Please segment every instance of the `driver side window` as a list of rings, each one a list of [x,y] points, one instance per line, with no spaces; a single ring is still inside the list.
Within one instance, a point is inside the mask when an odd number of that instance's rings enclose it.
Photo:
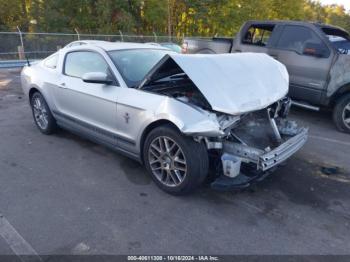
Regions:
[[[305,48],[309,45],[315,46],[320,49],[325,50],[325,57],[329,56],[329,50],[323,42],[313,31],[306,27],[302,26],[295,26],[287,25],[284,29],[277,45],[278,48],[293,51],[303,56]]]
[[[75,51],[67,54],[66,57],[64,67],[64,73],[68,76],[76,77],[81,78],[85,73],[94,72],[101,72],[111,76],[111,71],[110,73],[109,67],[107,63],[101,55],[97,53],[89,51]]]

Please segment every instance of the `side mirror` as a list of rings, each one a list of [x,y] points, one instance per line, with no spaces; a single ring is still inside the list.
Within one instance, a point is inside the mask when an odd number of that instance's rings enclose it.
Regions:
[[[303,54],[306,55],[318,57],[322,58],[323,57],[327,57],[328,51],[322,44],[314,43],[305,43],[303,51]]]
[[[90,73],[86,73],[82,76],[82,80],[85,82],[90,83],[107,84],[106,85],[114,83],[113,82],[113,80],[109,78],[109,77],[106,73],[98,72],[88,72]]]

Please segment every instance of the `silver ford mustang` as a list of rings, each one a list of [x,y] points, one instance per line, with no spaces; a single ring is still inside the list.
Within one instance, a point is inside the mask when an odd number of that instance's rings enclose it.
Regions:
[[[115,43],[99,41],[83,41],[73,43],[40,62],[24,67],[21,74],[22,87],[30,102],[34,119],[39,130],[45,134],[51,134],[59,127],[72,131],[129,156],[144,164],[157,185],[166,192],[174,194],[184,194],[192,191],[206,179],[211,182],[212,187],[218,189],[226,189],[246,187],[263,178],[303,146],[307,138],[307,129],[300,127],[294,122],[286,119],[290,106],[290,101],[287,97],[289,77],[285,67],[277,61],[264,54],[181,55],[159,46],[133,43]]]

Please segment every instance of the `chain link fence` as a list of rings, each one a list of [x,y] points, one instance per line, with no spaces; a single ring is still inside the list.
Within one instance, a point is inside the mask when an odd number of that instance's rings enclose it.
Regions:
[[[182,38],[173,37],[169,38],[169,36],[158,36],[157,34],[149,35],[136,35],[124,34],[121,32],[115,35],[91,34],[79,34],[51,33],[30,33],[17,31],[19,32],[0,32],[0,64],[9,63],[14,63],[14,61],[27,59],[31,60],[42,59],[48,56],[73,41],[82,40],[100,40],[116,42],[118,41],[125,42],[138,42],[142,43],[153,42],[173,42],[179,44],[182,42]]]

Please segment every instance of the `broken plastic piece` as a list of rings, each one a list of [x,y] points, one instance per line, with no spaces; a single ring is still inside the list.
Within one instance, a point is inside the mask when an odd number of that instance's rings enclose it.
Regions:
[[[241,163],[241,158],[238,157],[230,154],[224,153],[221,157],[223,168],[223,174],[226,176],[233,178],[239,175],[240,171]]]

